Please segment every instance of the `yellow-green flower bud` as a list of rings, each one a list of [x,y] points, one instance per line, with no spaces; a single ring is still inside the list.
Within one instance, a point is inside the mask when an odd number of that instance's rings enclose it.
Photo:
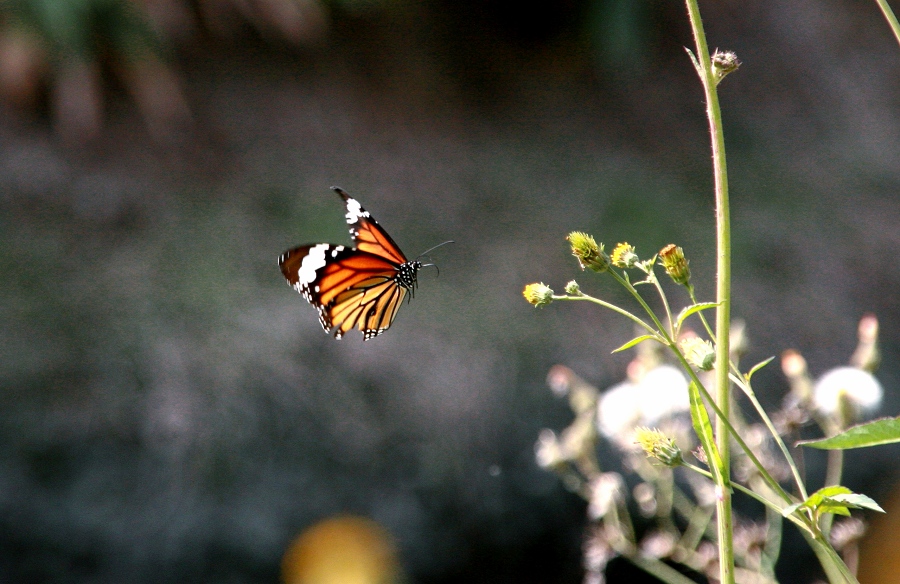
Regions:
[[[639,262],[639,258],[635,252],[635,248],[626,242],[622,242],[615,247],[611,255],[611,262],[616,266],[622,268],[632,268]]]
[[[681,347],[687,361],[702,371],[709,371],[714,367],[716,357],[713,345],[707,340],[692,336],[681,340]]]
[[[663,266],[668,275],[677,283],[685,286],[689,285],[691,276],[688,261],[685,257],[682,248],[670,243],[662,249],[659,253]]]
[[[657,429],[652,429],[644,427],[639,427],[635,429],[635,437],[637,442],[642,448],[648,456],[656,459],[664,465],[670,467],[676,467],[683,464],[683,457],[681,449],[675,444],[674,440],[668,437]]]
[[[582,270],[588,268],[596,272],[601,273],[607,271],[610,265],[610,258],[603,250],[603,244],[598,245],[593,237],[583,232],[571,232],[567,238],[571,246],[572,253],[578,260]]]
[[[569,295],[574,296],[582,296],[579,285],[576,281],[572,280],[566,284],[565,288],[565,292]]]
[[[541,307],[552,302],[554,292],[551,288],[542,283],[527,284],[523,291],[523,295],[527,301],[536,307]]]

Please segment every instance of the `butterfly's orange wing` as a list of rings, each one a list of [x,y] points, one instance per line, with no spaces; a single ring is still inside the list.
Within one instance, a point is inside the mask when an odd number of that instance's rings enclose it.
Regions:
[[[414,290],[419,262],[409,262],[390,237],[357,201],[338,188],[333,189],[344,199],[347,211],[346,216],[356,248],[323,243],[303,246],[285,252],[279,259],[279,266],[288,283],[304,296],[317,310],[320,322],[324,329],[339,338],[354,327],[362,330],[365,341],[379,335],[390,327],[407,292]]]

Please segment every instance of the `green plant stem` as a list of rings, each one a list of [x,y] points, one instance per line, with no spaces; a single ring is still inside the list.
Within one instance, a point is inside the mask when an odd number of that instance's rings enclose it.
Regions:
[[[819,560],[831,584],[859,584],[858,581],[831,545],[826,542],[820,534],[815,536],[806,531],[800,530]]]
[[[743,493],[756,500],[768,508],[780,513],[782,509],[775,503],[769,500],[765,497],[746,487],[732,481],[731,486]],[[712,473],[704,469],[686,462],[681,465],[714,481],[714,477]],[[805,531],[809,530],[808,526],[795,516],[793,515],[787,518],[797,524]]]
[[[826,469],[826,474],[824,486],[839,485],[841,481],[844,461],[844,451],[839,449],[829,450]],[[824,515],[820,521],[820,528],[826,539],[830,533],[834,518],[834,514],[829,513]]]
[[[803,500],[808,497],[800,471],[789,450],[766,412],[757,399],[749,381],[740,371],[736,363],[729,361],[733,381],[740,387],[751,402],[760,417],[763,421],[782,453],[791,470],[793,476]],[[698,316],[713,342],[717,344],[715,335],[702,312],[698,312]],[[697,300],[692,287],[689,291],[692,302],[696,304]]]
[[[695,581],[683,575],[673,568],[656,558],[645,556],[638,551],[631,553],[625,553],[617,549],[629,561],[646,572],[658,578],[662,581],[671,584],[695,584]]]
[[[694,371],[687,362],[685,357],[677,347],[671,347],[677,358],[683,367],[689,374],[693,382],[696,383],[704,399],[713,409],[717,416],[723,420],[726,429],[755,466],[760,470],[760,478],[777,494],[786,502],[790,504],[794,502],[790,495],[785,491],[762,464],[734,427],[724,415],[724,413],[714,401],[706,388],[702,384]]]
[[[706,532],[713,517],[714,511],[711,507],[701,507],[700,505],[693,507],[691,514],[687,516],[688,524],[678,545],[687,549],[696,549]]]
[[[574,296],[570,295],[552,295],[553,300],[587,301],[592,302],[610,309],[628,318],[646,330],[652,336],[660,342],[664,344],[668,344],[664,338],[660,337],[656,330],[638,317],[630,312],[610,303],[594,297],[587,295]]]
[[[855,577],[831,545],[827,543],[821,533],[816,531],[795,514],[791,514],[785,518],[797,525],[811,547],[812,547],[832,584],[859,584]],[[734,488],[757,500],[771,510],[780,514],[781,510],[777,505],[755,492],[737,483],[731,483]],[[713,480],[713,476],[709,471],[685,462],[683,466]]]
[[[791,503],[792,499],[771,476],[739,434],[731,425],[727,418],[700,381],[672,339],[664,338],[660,334],[665,335],[664,329],[656,330],[638,317],[627,311],[605,301],[586,295],[577,296],[561,295],[553,295],[554,300],[576,300],[589,301],[601,305],[627,317],[635,322],[650,333],[655,339],[672,349],[686,371],[691,375],[692,379],[698,386],[704,397],[710,404],[717,416],[717,420],[722,420],[724,424],[726,435],[730,433],[741,448],[759,470],[761,478],[787,503]],[[655,315],[632,286],[621,278],[617,278],[628,289],[633,293],[657,325],[661,325]],[[721,485],[723,492],[728,490],[725,485]]]
[[[653,268],[651,266],[651,270],[648,274],[648,280],[652,281],[661,299],[665,310],[669,325],[669,334],[674,340],[676,337],[675,322],[673,318],[670,306],[666,295],[659,280],[653,272]]]
[[[777,431],[768,415],[756,397],[749,382],[740,380],[739,372],[732,377],[736,384],[740,387],[751,402],[771,434],[778,445],[790,468],[802,499],[806,500],[808,496],[806,489],[798,468],[786,445]]]
[[[716,341],[716,336],[704,315],[702,311],[701,311],[696,314],[700,319],[705,329],[709,335],[713,343],[717,342]],[[689,296],[693,304],[698,304],[699,302],[696,296],[693,286],[690,286],[688,289]]]
[[[781,549],[783,533],[783,518],[779,512],[771,507],[766,507],[766,540],[761,553],[760,563],[760,567],[763,574],[775,580],[775,568]]]
[[[622,286],[626,288],[643,308],[650,317],[657,328],[657,332],[664,334],[666,337],[666,345],[671,344],[672,339],[665,333],[666,329],[654,312],[649,306],[631,282],[613,270],[608,271]],[[666,303],[666,309],[668,314],[668,306]],[[669,318],[671,323],[671,314]]]
[[[886,0],[875,0],[884,15],[896,39],[900,44],[900,24],[897,19]]]
[[[790,468],[799,491],[804,501],[808,496],[800,471],[789,450],[766,412],[757,399],[748,379],[744,377],[735,363],[730,362],[730,367],[732,374],[732,380],[741,388],[752,404],[777,444]],[[716,342],[716,337],[703,314],[699,311],[698,316],[712,340]],[[689,292],[692,302],[696,304],[697,300],[692,287]]]
[[[716,87],[717,82],[713,70],[697,0],[685,0],[697,51],[698,73],[701,79],[706,99],[707,113],[711,136],[716,205],[717,259],[716,324],[716,401],[725,416],[716,419],[716,440],[722,462],[721,476],[729,476],[729,435],[726,424],[730,409],[730,381],[728,376],[730,355],[729,341],[731,286],[731,260],[730,217],[724,135]],[[717,513],[720,571],[720,581],[724,584],[734,584],[733,518],[730,492],[723,489],[717,504]]]
[[[730,362],[730,367],[732,374],[732,380],[741,388],[752,404],[769,431],[782,453],[791,470],[793,476],[803,500],[805,500],[808,496],[800,471],[789,450],[766,412],[757,399],[750,383],[743,375],[735,363]],[[698,316],[715,344],[717,338],[701,311]],[[689,291],[692,302],[696,304],[698,302],[692,288]]]

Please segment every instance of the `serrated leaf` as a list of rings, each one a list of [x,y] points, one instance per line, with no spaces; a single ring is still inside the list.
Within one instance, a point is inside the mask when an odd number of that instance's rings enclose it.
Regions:
[[[623,351],[633,347],[646,340],[657,340],[656,336],[649,334],[634,338],[623,345],[612,351],[612,353],[615,353]]]
[[[834,502],[830,499],[827,499],[816,507],[815,511],[818,516],[828,513],[844,516],[850,516],[849,506],[838,502]]]
[[[745,377],[746,381],[750,381],[751,377],[758,371],[770,363],[776,357],[773,356],[757,364],[749,370]]]
[[[875,446],[900,442],[900,417],[895,418],[885,418],[852,427],[841,433],[831,437],[822,439],[800,441],[796,444],[822,449],[831,449],[840,450]]]
[[[820,501],[825,498],[832,498],[836,496],[848,494],[852,494],[852,492],[849,488],[839,485],[832,485],[821,488],[811,495],[808,500]]]
[[[717,307],[719,303],[711,302],[706,302],[702,303],[699,303],[688,306],[682,309],[676,319],[676,328],[680,327],[683,321],[689,316],[697,312],[711,308]]]
[[[850,508],[865,508],[881,512],[885,512],[875,501],[865,495],[854,493],[848,488],[840,485],[835,485],[822,488],[812,494],[803,502],[791,505],[785,508],[781,513],[786,517],[800,509],[812,509],[817,516],[827,513],[845,516],[850,515]]]
[[[835,501],[854,508],[864,508],[884,513],[885,511],[872,499],[866,495],[854,493],[835,495],[834,497],[829,497],[830,500]]]

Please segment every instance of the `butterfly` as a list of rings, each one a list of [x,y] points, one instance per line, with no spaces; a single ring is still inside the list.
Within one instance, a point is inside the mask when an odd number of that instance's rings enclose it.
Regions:
[[[355,248],[324,243],[301,246],[287,251],[279,257],[279,266],[288,283],[316,308],[321,326],[338,340],[354,327],[363,332],[363,340],[368,340],[385,332],[392,325],[403,299],[409,294],[410,300],[414,295],[420,268],[434,264],[422,264],[418,259],[409,261],[391,237],[359,203],[338,187],[331,187],[345,202],[346,218]],[[436,246],[419,256],[425,257]]]

